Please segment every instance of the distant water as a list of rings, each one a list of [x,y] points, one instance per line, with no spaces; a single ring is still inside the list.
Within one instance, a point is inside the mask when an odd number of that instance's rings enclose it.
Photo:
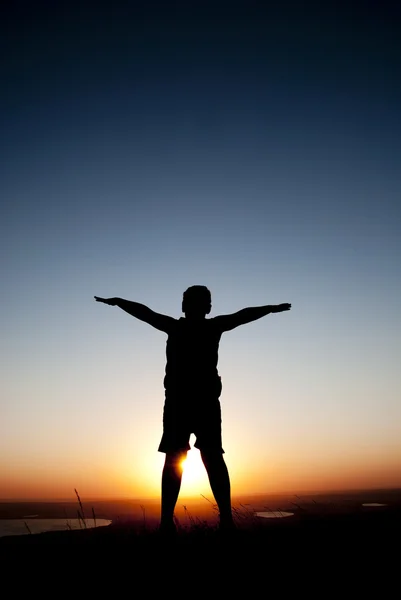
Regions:
[[[29,535],[30,531],[33,534],[54,531],[68,530],[70,528],[75,530],[83,527],[81,521],[81,526],[79,519],[47,519],[27,518],[25,519],[10,519],[0,520],[0,537],[16,535]],[[101,519],[96,519],[96,526],[99,527],[111,524],[111,520]],[[93,528],[95,525],[93,519],[86,519],[87,528]]]
[[[282,518],[292,516],[295,514],[293,512],[277,511],[264,511],[262,512],[256,512],[256,516],[264,518]]]

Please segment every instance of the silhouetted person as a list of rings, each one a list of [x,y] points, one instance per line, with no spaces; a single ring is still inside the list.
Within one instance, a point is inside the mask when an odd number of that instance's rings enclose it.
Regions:
[[[167,358],[164,381],[165,397],[163,416],[163,434],[158,450],[166,454],[162,477],[161,530],[167,532],[176,530],[173,517],[182,479],[182,464],[190,448],[189,441],[192,432],[196,437],[195,447],[199,449],[220,514],[220,528],[227,529],[233,528],[229,475],[223,456],[221,429],[221,411],[219,398],[222,390],[221,379],[217,371],[219,341],[223,333],[272,313],[286,311],[291,308],[291,304],[270,305],[245,308],[235,313],[206,319],[211,310],[211,294],[207,287],[198,285],[187,288],[183,295],[182,308],[185,318],[176,319],[153,311],[145,305],[118,298],[94,298],[100,302],[119,307],[131,315],[168,334],[166,349]]]

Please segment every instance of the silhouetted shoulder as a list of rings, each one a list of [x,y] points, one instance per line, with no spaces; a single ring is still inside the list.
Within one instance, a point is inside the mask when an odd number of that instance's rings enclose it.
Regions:
[[[148,308],[148,312],[142,316],[142,320],[143,320],[155,328],[168,334],[172,333],[175,329],[177,325],[178,320],[170,316],[158,313]]]
[[[221,333],[231,330],[243,324],[242,311],[238,311],[238,312],[230,314],[224,315],[220,315],[213,318],[214,324],[214,328]]]

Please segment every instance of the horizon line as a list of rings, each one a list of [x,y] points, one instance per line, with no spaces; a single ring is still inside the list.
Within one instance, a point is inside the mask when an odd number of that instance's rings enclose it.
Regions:
[[[317,490],[299,491],[267,492],[249,492],[232,495],[232,500],[249,496],[255,497],[260,496],[295,496],[326,495],[339,495],[368,493],[401,492],[401,487],[388,487],[378,488],[347,488],[343,490],[333,489],[335,490]],[[0,498],[0,503],[59,503],[63,502],[76,503],[77,499],[72,496],[69,498]],[[90,497],[82,500],[85,502],[113,502],[130,501],[153,502],[160,502],[160,497],[153,496],[149,497],[114,496],[112,497]],[[199,494],[200,495],[182,496],[179,500],[209,500],[205,495]],[[215,503],[213,496],[210,502]]]

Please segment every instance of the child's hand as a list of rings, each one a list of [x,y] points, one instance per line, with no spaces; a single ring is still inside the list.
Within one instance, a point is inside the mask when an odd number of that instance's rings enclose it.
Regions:
[[[101,302],[107,304],[111,306],[115,306],[117,303],[118,298],[103,298],[95,296],[94,295],[95,300],[99,302]]]
[[[291,309],[291,304],[287,303],[283,303],[283,304],[276,305],[276,311],[274,312],[281,312],[286,311]]]

